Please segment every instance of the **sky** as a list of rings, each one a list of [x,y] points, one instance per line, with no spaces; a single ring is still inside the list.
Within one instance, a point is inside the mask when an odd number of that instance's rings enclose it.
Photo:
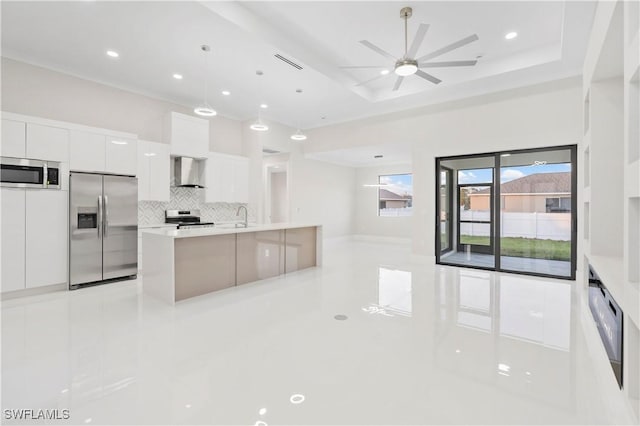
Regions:
[[[561,163],[563,164],[532,165],[516,167],[505,167],[501,168],[501,183],[503,183],[532,174],[539,173],[566,172],[570,171],[571,167],[570,163]],[[463,170],[459,171],[459,183],[488,183],[492,181],[492,168],[485,169]]]
[[[412,174],[405,174],[401,175],[389,175],[379,176],[379,184],[386,184],[383,188],[395,193],[399,195],[413,195],[412,178]]]

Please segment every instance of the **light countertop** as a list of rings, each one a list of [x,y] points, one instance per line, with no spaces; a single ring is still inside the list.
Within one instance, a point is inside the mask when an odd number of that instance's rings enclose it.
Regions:
[[[322,227],[318,224],[282,223],[277,223],[273,224],[251,224],[247,227],[235,227],[228,225],[201,228],[183,229],[180,230],[167,228],[147,229],[144,232],[145,236],[151,234],[171,238],[183,238],[209,236],[233,234],[252,232],[271,231],[297,228],[316,227]]]

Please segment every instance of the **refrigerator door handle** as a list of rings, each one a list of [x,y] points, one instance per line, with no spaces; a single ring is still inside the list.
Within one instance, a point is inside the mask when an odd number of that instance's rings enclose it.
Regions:
[[[108,196],[104,194],[103,213],[103,223],[104,227],[103,232],[103,237],[107,237],[108,231]]]
[[[96,229],[97,227],[97,235],[99,239],[101,236],[102,220],[103,222],[102,211],[103,206],[102,203],[102,196],[98,196],[97,198],[98,204],[97,214],[98,214],[97,224]]]

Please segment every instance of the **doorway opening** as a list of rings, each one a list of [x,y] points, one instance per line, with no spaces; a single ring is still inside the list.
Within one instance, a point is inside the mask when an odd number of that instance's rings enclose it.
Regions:
[[[289,204],[288,163],[278,163],[265,165],[265,172],[266,176],[265,183],[265,223],[280,223],[289,222]]]

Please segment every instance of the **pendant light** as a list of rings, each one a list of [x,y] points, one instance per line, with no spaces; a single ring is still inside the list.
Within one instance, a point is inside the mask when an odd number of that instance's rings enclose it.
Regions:
[[[261,121],[261,114],[260,112],[261,108],[259,108],[258,113],[258,117],[256,121],[250,125],[250,129],[257,131],[267,131],[269,128],[267,124]]]
[[[215,116],[217,113],[211,106],[207,101],[208,95],[208,91],[207,74],[209,66],[208,55],[210,51],[210,46],[206,45],[202,45],[201,50],[207,55],[205,61],[204,94],[204,100],[202,104],[194,108],[194,113],[201,116],[208,117]]]
[[[297,129],[297,130],[294,134],[290,136],[291,139],[297,141],[302,141],[307,139],[307,136],[301,131],[299,125]],[[302,93],[302,89],[296,89],[296,93]]]
[[[261,131],[261,132],[269,130],[269,128],[267,124],[261,121],[261,109],[262,109],[266,108],[266,104],[261,104],[258,109],[258,117],[256,121],[250,125],[250,129],[256,131]],[[258,76],[262,76],[263,72],[257,69],[256,74]]]

